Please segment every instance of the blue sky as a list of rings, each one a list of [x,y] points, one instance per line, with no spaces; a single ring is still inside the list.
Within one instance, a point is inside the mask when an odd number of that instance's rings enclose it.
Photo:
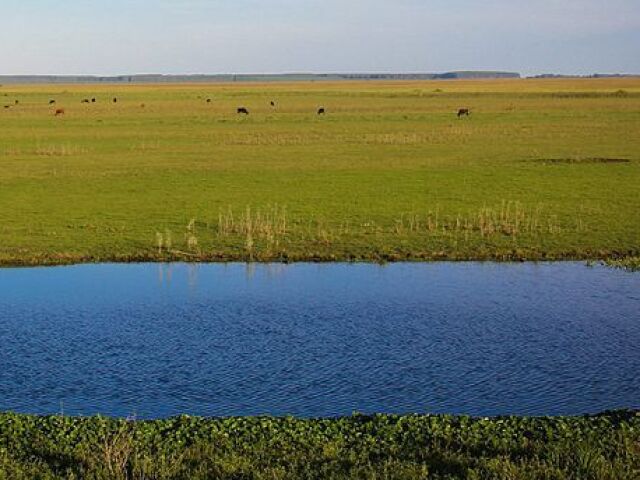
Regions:
[[[600,72],[640,73],[640,0],[261,0],[0,0],[0,74],[100,74],[149,73],[265,73],[288,72],[436,72],[467,69],[494,69],[516,71],[526,74],[550,72],[573,74]]]

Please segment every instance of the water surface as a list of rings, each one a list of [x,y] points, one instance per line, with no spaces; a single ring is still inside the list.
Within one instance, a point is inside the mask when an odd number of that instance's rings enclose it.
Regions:
[[[437,263],[429,264],[398,264],[190,265],[182,264],[88,265],[54,268],[0,269],[0,409],[31,413],[97,414],[157,418],[184,413],[211,416],[267,414],[309,416],[349,415],[353,412],[439,412],[481,415],[508,414],[558,415],[593,412],[622,407],[640,407],[640,274],[574,263],[520,264],[470,263]]]

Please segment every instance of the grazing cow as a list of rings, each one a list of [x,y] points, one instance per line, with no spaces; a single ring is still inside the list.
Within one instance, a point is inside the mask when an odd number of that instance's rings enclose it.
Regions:
[[[65,114],[65,110],[63,108],[59,108],[55,110],[55,112],[54,116],[64,115]]]
[[[271,101],[270,103],[271,107],[275,107],[276,105],[274,101]]]
[[[49,105],[55,104],[57,102],[53,99],[49,100]]]
[[[97,102],[96,101],[96,98],[92,98],[91,101],[93,103]]]
[[[237,109],[237,113],[240,114],[250,115],[249,114],[249,110],[244,107],[238,107]]]
[[[209,98],[207,98],[206,101],[206,103],[211,103],[211,99]]]
[[[470,114],[470,110],[467,108],[462,108],[458,110],[457,117],[459,118],[463,116],[469,116]]]
[[[324,107],[320,107],[317,112],[317,115],[323,115],[327,112],[326,111]]]
[[[90,103],[89,99],[84,99],[80,102],[83,103],[88,103],[86,104]]]
[[[15,105],[18,105],[19,104],[19,100],[15,100]]]
[[[10,105],[4,105],[5,110],[6,109],[9,109],[10,107]]]

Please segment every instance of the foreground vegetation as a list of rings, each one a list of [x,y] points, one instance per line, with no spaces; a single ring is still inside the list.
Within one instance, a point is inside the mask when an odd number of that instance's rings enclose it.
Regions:
[[[172,260],[396,260],[455,259],[617,259],[640,255],[640,79],[636,78],[599,79],[305,83],[132,86],[110,85],[1,86],[0,98],[0,265],[29,265],[95,261]],[[458,119],[454,113],[461,107],[471,108],[471,117]],[[236,115],[238,105],[248,108],[250,116]],[[315,115],[319,105],[326,108],[326,116]],[[64,109],[65,113],[54,117],[55,109]]]
[[[632,272],[640,271],[640,257],[627,257],[619,259],[610,259],[605,262],[606,265],[617,268]]]
[[[335,419],[251,418],[204,419],[185,416],[166,420],[148,421],[130,421],[101,418],[39,417],[10,414],[0,415],[0,478],[149,479],[325,479],[329,478],[440,479],[531,479],[632,480],[640,477],[640,413],[621,411],[587,417],[543,418],[480,418],[441,416],[357,416]]]

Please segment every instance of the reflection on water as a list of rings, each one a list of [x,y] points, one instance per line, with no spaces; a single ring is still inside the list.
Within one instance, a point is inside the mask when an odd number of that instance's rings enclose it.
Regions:
[[[86,265],[67,268],[0,269],[0,409],[34,413],[101,414],[122,416],[161,417],[183,413],[202,415],[294,414],[304,416],[326,416],[365,412],[438,412],[478,414],[575,414],[622,407],[640,407],[640,275],[600,267],[590,268],[579,263],[527,264],[438,263],[378,265],[326,264],[265,265],[251,264],[182,264]]]

